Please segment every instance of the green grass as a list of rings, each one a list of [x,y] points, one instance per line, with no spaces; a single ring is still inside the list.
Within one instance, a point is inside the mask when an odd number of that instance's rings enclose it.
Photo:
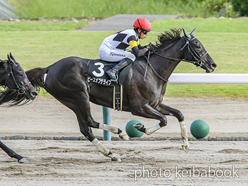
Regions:
[[[197,26],[197,30],[196,34],[200,32],[205,32],[226,33],[248,33],[248,19],[246,18],[232,19],[234,18],[222,18],[224,19],[210,18],[204,19],[200,18],[196,18],[194,19],[170,19],[160,20],[153,22],[152,27],[154,31],[159,31],[167,30],[171,28],[184,28],[189,31],[193,30]]]
[[[179,97],[220,97],[239,98],[248,98],[248,84],[168,84],[166,94],[165,93],[166,96]]]
[[[88,58],[98,58],[98,48],[101,43],[103,38],[110,34],[105,32],[87,32],[65,31],[18,31],[14,32],[8,31],[10,32],[0,32],[1,43],[6,43],[1,47],[0,54],[0,58],[4,60],[6,53],[12,52],[16,60],[20,62],[25,70],[39,66],[44,67],[48,66],[62,58],[70,56],[76,56]]]
[[[103,39],[114,32],[89,32],[63,31],[64,25],[51,22],[49,24],[42,22],[35,22],[36,26],[32,27],[29,22],[6,22],[0,21],[0,36],[1,40],[0,51],[0,59],[6,59],[6,53],[12,52],[17,61],[21,63],[25,70],[37,67],[46,67],[65,57],[72,56],[76,56],[93,59],[98,58],[98,49]],[[247,57],[248,45],[248,31],[246,19],[196,19],[174,20],[169,19],[164,21],[156,21],[152,23],[153,28],[153,32],[149,33],[147,39],[141,41],[141,45],[156,41],[159,34],[165,30],[172,28],[179,28],[184,27],[190,32],[197,25],[197,30],[195,35],[203,44],[218,66],[215,73],[247,73],[248,69],[248,61]],[[248,85],[232,85],[210,84],[169,84],[167,90],[166,95],[171,96],[192,96],[196,97],[203,96],[214,96],[241,97],[248,98]],[[204,73],[204,70],[198,69],[192,64],[181,62],[174,72],[181,73]],[[69,30],[73,30],[79,25],[72,23],[67,23],[72,25]],[[236,27],[232,30],[230,27]],[[39,31],[31,31],[34,29]]]
[[[36,19],[40,17],[48,18],[61,17],[74,17],[78,18],[85,17],[109,17],[118,14],[160,14],[175,15],[194,16],[203,17],[212,16],[218,13],[211,12],[211,7],[203,6],[203,2],[200,0],[189,0],[191,1],[179,0],[175,1],[169,0],[121,0],[123,1],[115,0],[31,0],[9,0],[14,7],[18,10],[18,14],[21,18]]]
[[[27,31],[23,32],[19,31],[14,32],[8,31],[10,32],[0,32],[1,42],[6,44],[1,49],[1,58],[5,58],[6,53],[12,52],[14,56],[18,56],[24,68],[31,68],[37,66],[46,66],[64,57],[71,56],[71,55],[89,58],[98,58],[98,48],[105,37],[113,32],[98,32],[52,31]],[[197,35],[198,39],[202,42],[218,66],[216,70],[217,73],[247,73],[248,69],[247,49],[247,44],[243,41],[248,39],[248,34],[237,34],[229,33],[231,34],[211,33],[212,40],[209,40],[208,33],[198,33]],[[204,73],[203,69],[199,69],[192,65],[187,63],[181,62],[174,72],[180,72],[184,73],[186,72],[195,73]],[[144,44],[152,40],[157,40],[157,34],[152,32],[146,42],[143,41]],[[233,39],[235,39],[236,44],[232,44]],[[239,42],[242,47],[237,47]],[[31,61],[35,61],[35,63],[30,63]]]
[[[88,22],[76,22],[70,21],[27,21],[4,21],[0,21],[0,31],[68,31],[82,28],[88,25]]]

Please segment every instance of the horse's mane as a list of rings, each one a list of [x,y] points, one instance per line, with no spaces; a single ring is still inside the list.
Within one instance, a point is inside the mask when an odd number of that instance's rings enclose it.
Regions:
[[[170,31],[165,31],[165,32],[160,34],[158,37],[158,43],[157,41],[155,45],[154,45],[156,49],[158,49],[162,47],[165,47],[176,41],[177,41],[181,38],[180,34],[181,36],[182,29],[178,29],[174,28],[175,29],[170,29]]]
[[[32,100],[25,98],[25,97],[24,93],[20,93],[16,90],[11,89],[7,88],[6,88],[2,90],[0,90],[0,105],[4,105],[3,104],[8,107],[18,105],[23,105],[27,103]]]
[[[44,86],[43,75],[48,72],[47,68],[38,68],[40,67],[29,70],[25,72],[28,78],[31,83],[35,88],[37,92],[40,92],[40,87],[44,88]]]

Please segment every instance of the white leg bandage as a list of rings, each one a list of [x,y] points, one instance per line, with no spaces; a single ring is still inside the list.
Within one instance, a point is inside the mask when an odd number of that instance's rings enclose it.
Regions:
[[[106,156],[110,155],[109,154],[109,150],[103,145],[101,143],[98,139],[95,138],[92,142],[100,151],[101,152]]]
[[[153,133],[161,128],[159,124],[156,125],[150,128],[146,129],[146,134],[149,135]]]
[[[99,129],[102,129],[110,132],[116,134],[118,134],[118,128],[116,127],[104,124],[100,124],[99,127]]]
[[[180,122],[181,134],[183,140],[188,140],[188,137],[186,129],[185,122],[183,121],[184,122]]]
[[[186,129],[185,122],[183,121],[184,122],[180,122],[181,134],[182,139],[185,145],[182,146],[185,151],[185,148],[187,153],[189,147],[188,140],[188,135]]]

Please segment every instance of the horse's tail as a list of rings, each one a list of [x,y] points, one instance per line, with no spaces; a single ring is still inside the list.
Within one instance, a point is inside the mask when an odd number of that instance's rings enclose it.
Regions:
[[[26,74],[28,78],[31,83],[35,88],[38,91],[40,91],[40,88],[44,88],[44,76],[47,71],[47,68],[36,68],[26,71]]]

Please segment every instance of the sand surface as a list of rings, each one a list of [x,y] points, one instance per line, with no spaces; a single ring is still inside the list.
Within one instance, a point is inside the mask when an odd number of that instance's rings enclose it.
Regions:
[[[227,139],[246,139],[248,133],[247,120],[248,101],[213,98],[165,98],[164,102],[169,106],[179,109],[184,115],[188,131],[192,122],[196,119],[204,119],[210,124],[210,132],[205,141],[196,140],[189,134],[190,140],[190,153],[185,153],[181,148],[180,133],[180,129],[177,119],[173,117],[168,117],[168,125],[150,136],[143,135],[140,139],[125,141],[118,140],[101,142],[114,153],[118,154],[123,161],[120,163],[112,162],[101,154],[91,143],[85,140],[76,141],[72,140],[1,140],[7,145],[20,154],[26,157],[30,161],[25,164],[20,164],[14,159],[9,158],[4,152],[0,150],[0,185],[36,186],[40,185],[44,186],[69,185],[236,185],[248,185],[248,141],[215,141]],[[40,97],[32,103],[26,106],[7,108],[0,108],[1,113],[1,137],[8,137],[17,135],[35,137],[82,137],[74,113],[54,99]],[[132,119],[139,119],[147,126],[156,125],[159,121],[133,116],[128,112],[111,111],[111,125],[115,125],[125,131],[125,124]],[[102,122],[102,107],[92,104],[92,115],[96,121]],[[98,137],[102,137],[102,131],[94,129],[94,134]]]

